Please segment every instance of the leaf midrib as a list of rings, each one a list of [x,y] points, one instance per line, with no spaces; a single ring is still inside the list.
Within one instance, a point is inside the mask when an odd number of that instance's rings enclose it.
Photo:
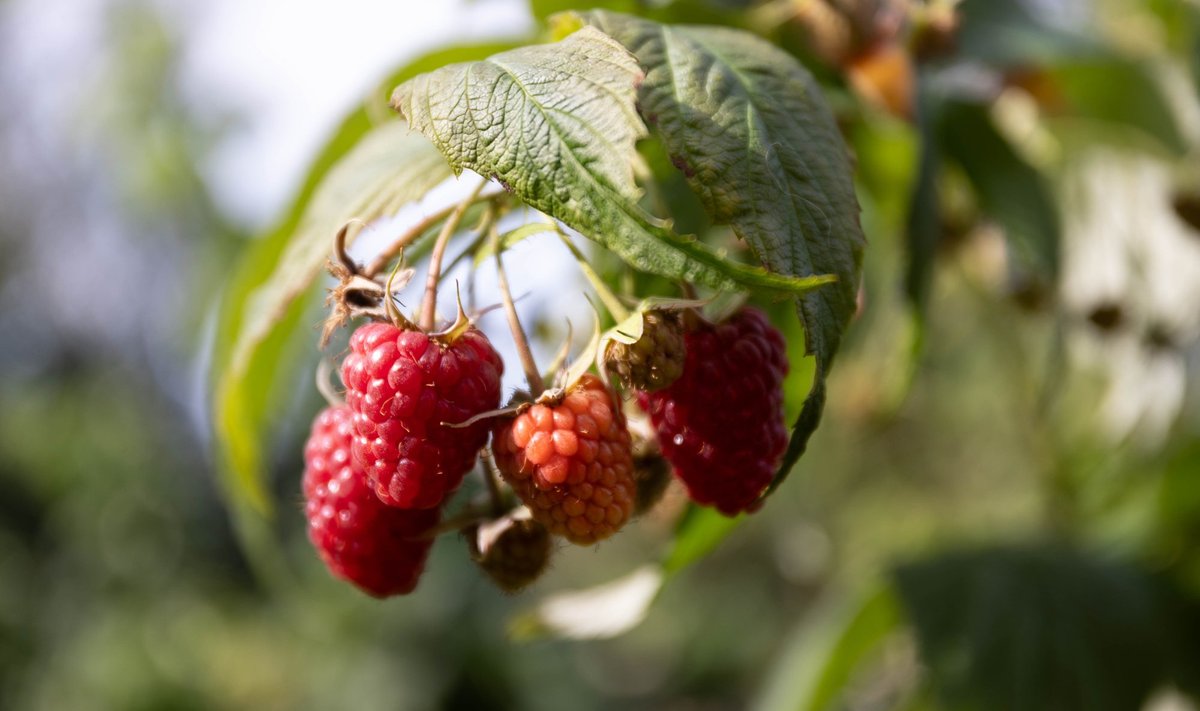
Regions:
[[[564,147],[571,160],[595,187],[616,209],[624,217],[634,222],[636,226],[642,227],[642,219],[625,209],[624,200],[614,199],[614,191],[598,179],[580,160],[562,134],[561,128],[550,116],[551,111],[533,96],[512,68],[492,57],[487,61],[500,69],[522,93],[531,104],[536,106],[554,132],[556,140]],[[680,237],[671,234],[672,239],[661,241],[673,250],[691,259],[701,262],[709,269],[713,269],[720,273],[717,266],[720,262],[718,257],[701,249],[687,249],[679,243]],[[805,275],[786,274],[781,276],[804,279],[822,276],[817,274]],[[738,263],[735,268],[744,272],[753,268]],[[596,130],[589,121],[581,121],[594,132]],[[566,75],[575,76],[580,75],[563,70]],[[765,274],[771,275],[771,270],[763,270]],[[731,281],[735,280],[725,277]]]
[[[603,191],[610,194],[614,191],[597,177],[581,160],[565,137],[562,127],[551,118],[552,110],[540,102],[528,89],[518,76],[514,69],[493,57],[487,61],[501,70],[545,119],[547,123],[552,129],[558,143],[570,157],[573,164],[586,175],[590,182]],[[580,124],[585,125],[593,134],[601,135],[597,128],[593,126],[591,121],[581,120]],[[556,70],[573,77],[584,78],[579,75],[565,70]],[[584,79],[597,86],[603,86],[592,81]],[[609,91],[610,95],[617,99],[616,94]],[[522,131],[517,135],[524,136],[526,132]]]

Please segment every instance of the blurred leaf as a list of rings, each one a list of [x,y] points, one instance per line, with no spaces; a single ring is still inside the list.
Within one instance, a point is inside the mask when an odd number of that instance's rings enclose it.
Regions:
[[[824,401],[824,379],[855,309],[864,243],[848,154],[832,114],[812,76],[788,54],[749,33],[727,28],[665,25],[599,10],[582,16],[585,21],[612,36],[633,52],[646,73],[638,91],[638,111],[662,138],[671,157],[716,223],[731,225],[737,235],[748,242],[764,265],[773,272],[800,277],[834,274],[839,282],[799,298],[798,311],[805,328],[807,352],[817,357],[817,375],[771,489],[780,484],[804,450],[819,421]]]
[[[656,566],[643,566],[627,576],[589,589],[559,593],[547,597],[533,610],[514,619],[510,625],[509,632],[514,639],[526,641],[549,635],[575,639],[609,638],[621,635],[640,624],[661,587],[663,580],[662,571]]]
[[[1173,562],[1177,576],[1193,595],[1200,596],[1200,475],[1200,439],[1194,439],[1178,446],[1166,455],[1158,493],[1156,522],[1158,529],[1157,536],[1160,555]]]
[[[650,4],[644,0],[529,0],[530,9],[535,18],[539,20],[545,20],[555,14],[571,10],[583,10],[597,8],[601,8],[623,12],[636,13],[640,10],[644,9]]]
[[[939,96],[929,91],[928,81],[922,75],[918,80],[918,106],[917,119],[920,143],[917,180],[911,193],[907,224],[908,261],[905,285],[907,294],[920,319],[927,305],[937,249],[942,239],[942,229],[938,191],[938,176],[940,169],[940,154],[934,126],[940,116],[943,102]]]
[[[1153,690],[1164,681],[1169,667],[1164,642],[1169,635],[1156,585],[1150,578],[1132,567],[1098,560],[1069,549],[1028,547],[987,549],[954,553],[901,567],[895,576],[903,602],[916,629],[922,656],[942,701],[950,708],[1114,711],[1139,708]]]
[[[1161,520],[1168,522],[1191,523],[1195,528],[1196,533],[1200,535],[1200,474],[1200,439],[1194,439],[1176,449],[1167,459],[1159,499],[1161,511]]]
[[[278,226],[268,234],[248,245],[224,291],[220,308],[211,371],[218,383],[214,394],[213,415],[221,471],[226,475],[228,493],[239,492],[257,511],[270,511],[271,505],[262,482],[263,461],[259,442],[268,412],[275,404],[271,392],[288,378],[297,354],[289,346],[307,327],[303,322],[310,299],[295,299],[279,304],[266,323],[252,327],[259,333],[250,343],[245,337],[251,328],[249,303],[273,275],[307,214],[315,194],[333,168],[374,126],[373,116],[387,116],[384,96],[395,83],[448,62],[459,61],[485,56],[513,46],[509,41],[448,48],[420,57],[388,78],[365,103],[346,117],[311,165],[297,195]],[[235,346],[239,351],[236,377],[229,372],[235,359]]]
[[[530,0],[531,11],[536,18],[543,21],[548,20],[557,37],[563,36],[562,14],[598,9],[626,13],[662,22],[683,22],[728,25],[742,25],[747,23],[748,17],[743,11],[750,0],[730,2],[726,0],[587,0]],[[550,16],[560,14],[558,18]]]
[[[646,132],[634,108],[634,95],[641,73],[632,57],[616,42],[594,29],[585,28],[558,43],[525,47],[475,62],[448,66],[401,84],[393,95],[393,106],[436,144],[456,171],[468,168],[499,181],[527,204],[559,220],[622,257],[635,268],[720,289],[743,287],[802,292],[817,288],[819,281],[785,276],[725,259],[693,238],[677,235],[638,206],[640,194],[634,174],[646,172],[634,145]]]
[[[1061,230],[1057,207],[1045,178],[1018,154],[996,128],[987,105],[960,101],[947,101],[936,118],[935,139],[946,157],[960,165],[977,196],[981,209],[1004,229],[1011,248],[1023,263],[1052,280],[1058,273]]]
[[[676,573],[707,555],[744,520],[744,516],[728,517],[710,508],[690,503],[677,525],[671,549],[663,561],[663,569],[669,576]]]
[[[1191,71],[1193,87],[1196,92],[1200,94],[1200,8],[1194,5],[1188,5],[1188,21],[1186,25],[1189,31],[1190,51],[1188,51],[1187,60]]]
[[[1170,621],[1170,635],[1166,643],[1171,653],[1171,682],[1182,691],[1190,695],[1194,701],[1200,701],[1200,601],[1195,590],[1187,591],[1172,583],[1167,592],[1168,609],[1165,618]]]
[[[1071,114],[1136,129],[1155,140],[1173,157],[1188,150],[1188,141],[1176,118],[1176,113],[1151,65],[1145,62],[1113,56],[1084,60],[1051,66],[1048,71],[1065,100]]]
[[[778,658],[766,691],[754,708],[760,711],[824,711],[833,707],[862,664],[901,624],[900,606],[894,588],[883,585],[848,606],[839,597],[836,610],[827,610],[821,607],[809,612],[787,651]]]
[[[1016,2],[997,2],[993,0],[964,0],[958,7],[961,23],[956,39],[956,56],[1004,67],[1012,66],[1041,65],[1069,58],[1086,55],[1098,51],[1098,42],[1092,37],[1051,24],[1047,18],[1047,13],[1034,3]]]

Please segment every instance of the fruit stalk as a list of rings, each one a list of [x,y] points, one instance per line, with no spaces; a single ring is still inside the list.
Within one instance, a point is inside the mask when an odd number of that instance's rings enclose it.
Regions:
[[[364,268],[359,273],[368,278],[372,278],[384,272],[388,265],[409,245],[430,229],[449,217],[460,208],[462,204],[455,204],[442,209],[426,217],[403,234],[382,251]],[[477,192],[470,204],[496,199],[498,193],[493,193],[482,195]]]
[[[618,297],[613,293],[590,265],[586,258],[570,238],[555,225],[555,229],[562,241],[578,262],[581,270],[595,290],[598,296],[615,321],[620,322],[629,316],[629,312],[620,301]]]
[[[455,207],[443,225],[431,254],[425,291],[419,323],[420,328],[426,332],[433,330],[436,308],[437,288],[440,276],[442,259],[450,238],[457,229],[467,209],[475,203],[487,181],[483,179],[472,191],[469,196]]]

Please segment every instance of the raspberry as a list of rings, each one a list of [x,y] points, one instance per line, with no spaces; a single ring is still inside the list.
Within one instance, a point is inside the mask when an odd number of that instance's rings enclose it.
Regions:
[[[671,469],[669,464],[658,452],[634,457],[636,489],[634,513],[638,515],[644,514],[651,509],[662,499],[671,480]]]
[[[557,402],[535,404],[520,415],[499,425],[492,441],[496,462],[505,479],[531,511],[534,519],[542,523],[552,532],[578,544],[590,544],[612,535],[626,522],[632,511],[635,488],[630,438],[623,413],[615,402],[613,393],[594,375],[586,374]]]
[[[422,536],[438,522],[439,510],[405,510],[387,507],[375,496],[365,476],[350,456],[353,436],[352,413],[347,407],[326,408],[316,418],[304,450],[306,466],[303,479],[309,538],[332,573],[376,597],[406,594],[415,589],[433,541]]]
[[[511,518],[505,518],[467,531],[472,558],[497,586],[507,593],[518,592],[538,578],[547,566],[551,552],[551,541],[549,533],[542,524],[532,520],[515,520]]]
[[[403,330],[389,323],[367,323],[356,330],[350,340],[350,352],[342,363],[342,379],[347,389],[346,400],[354,415],[353,455],[370,480],[381,502],[401,508],[435,508],[457,489],[487,439],[489,424],[482,422],[463,428],[448,427],[499,406],[502,362],[485,335],[472,327],[449,344],[416,330]]]
[[[757,509],[758,498],[771,481],[788,440],[782,414],[782,382],[788,370],[785,340],[760,311],[746,307],[719,325],[703,324],[686,335],[687,356],[683,375],[668,388],[654,393],[638,393],[638,403],[649,415],[657,432],[662,452],[697,503],[714,506],[726,516]]]
[[[647,391],[655,391],[668,386],[682,374],[685,357],[685,340],[682,320],[679,311],[653,309],[643,313],[643,330],[641,338],[633,344],[627,344],[614,340],[609,342],[604,352],[605,366],[608,372],[621,380],[626,387]]]

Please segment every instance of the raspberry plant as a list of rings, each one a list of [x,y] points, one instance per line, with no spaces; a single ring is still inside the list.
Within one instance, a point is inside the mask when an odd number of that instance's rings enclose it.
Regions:
[[[304,308],[326,256],[334,279],[322,345],[352,325],[348,349],[327,346],[328,357],[340,360],[340,391],[315,422],[304,481],[312,540],[332,572],[379,596],[412,591],[431,540],[440,533],[462,533],[470,558],[505,592],[527,587],[547,567],[556,537],[586,547],[617,534],[634,515],[654,508],[672,476],[683,483],[694,504],[730,516],[759,509],[796,464],[821,417],[827,375],[855,307],[864,244],[847,151],[826,101],[809,73],[789,55],[748,33],[726,28],[668,25],[605,11],[558,14],[552,41],[520,47],[491,47],[449,52],[396,75],[390,103],[398,116],[376,126],[347,123],[349,149],[302,200],[291,230],[261,257],[275,266],[228,327],[238,334],[217,394],[216,416],[227,468],[249,508],[270,511],[255,435],[267,410],[244,396],[246,383],[269,377],[300,350],[287,337],[311,312]],[[547,383],[546,364],[536,362],[507,285],[506,249],[537,232],[555,233],[580,262],[611,325]],[[526,384],[506,400],[499,381],[505,368],[487,335],[460,304],[454,320],[438,320],[437,301],[449,244],[462,233],[468,248],[459,254],[478,268],[494,259],[505,311]],[[457,176],[469,191],[455,203],[434,210],[358,264],[346,251],[365,224],[389,215]],[[728,225],[749,251],[728,250],[708,232],[693,236],[673,227],[679,204],[662,186],[681,178],[714,226]],[[761,311],[729,308],[745,299],[793,301],[805,338],[790,349]],[[789,436],[783,420],[783,374],[805,354],[813,358],[815,374]],[[730,526],[692,508],[676,534],[716,540]],[[426,265],[423,295],[411,315],[400,312],[414,268]],[[617,259],[598,270],[572,240],[577,232]],[[474,468],[479,496],[455,493]]]

